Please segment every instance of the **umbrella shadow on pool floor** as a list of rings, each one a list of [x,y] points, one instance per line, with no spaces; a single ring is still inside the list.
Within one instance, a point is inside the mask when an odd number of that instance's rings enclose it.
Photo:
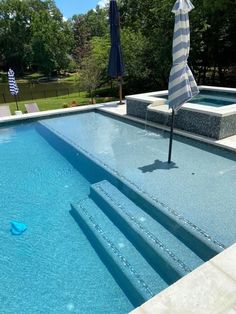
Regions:
[[[151,164],[147,165],[137,168],[140,170],[144,173],[148,172],[152,172],[156,170],[169,170],[179,168],[174,162],[168,163],[166,160],[165,162],[157,159]]]

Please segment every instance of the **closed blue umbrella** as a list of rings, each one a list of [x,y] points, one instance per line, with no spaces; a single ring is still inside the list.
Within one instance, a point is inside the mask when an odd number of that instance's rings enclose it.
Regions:
[[[173,41],[173,48],[172,52],[173,56],[173,64],[171,70],[169,79],[168,94],[168,98],[169,106],[172,110],[172,121],[171,126],[170,141],[168,162],[171,162],[172,140],[173,136],[174,114],[183,104],[189,100],[199,92],[198,88],[192,73],[187,63],[189,54],[190,46],[190,39],[189,18],[188,14],[194,7],[190,0],[177,0],[174,5],[172,11],[175,15],[175,21]]]
[[[19,90],[19,89],[16,82],[14,74],[14,72],[11,68],[10,70],[9,68],[8,75],[9,88],[11,95],[15,97],[16,105],[17,110],[19,110],[18,106],[17,97]]]
[[[119,80],[120,90],[119,94],[120,98],[120,103],[122,103],[122,78],[124,75],[124,66],[120,41],[120,16],[116,1],[117,0],[111,0],[110,2],[109,13],[110,33],[111,41],[111,47],[109,56],[108,75],[113,78],[117,78]]]

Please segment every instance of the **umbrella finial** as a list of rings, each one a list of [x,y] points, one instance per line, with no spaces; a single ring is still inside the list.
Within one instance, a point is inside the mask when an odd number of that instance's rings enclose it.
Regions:
[[[195,8],[194,7],[191,1],[189,0],[177,0],[174,5],[172,11],[172,13],[176,14],[177,12],[181,11],[185,13],[187,13],[191,11],[191,10]]]

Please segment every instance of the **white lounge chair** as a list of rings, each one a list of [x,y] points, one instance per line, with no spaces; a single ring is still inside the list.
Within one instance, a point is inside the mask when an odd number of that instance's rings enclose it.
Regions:
[[[10,109],[8,105],[0,105],[0,117],[12,116],[11,115],[11,113]]]
[[[39,112],[39,109],[37,104],[36,103],[32,103],[30,104],[25,104],[25,106],[27,113],[30,113]]]

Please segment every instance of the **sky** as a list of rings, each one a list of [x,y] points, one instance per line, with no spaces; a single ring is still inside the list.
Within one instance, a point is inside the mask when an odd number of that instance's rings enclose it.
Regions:
[[[55,0],[57,6],[60,10],[64,17],[69,18],[73,16],[74,14],[85,13],[89,10],[95,8],[96,6],[97,5],[104,6],[105,3],[109,1],[107,0]]]

